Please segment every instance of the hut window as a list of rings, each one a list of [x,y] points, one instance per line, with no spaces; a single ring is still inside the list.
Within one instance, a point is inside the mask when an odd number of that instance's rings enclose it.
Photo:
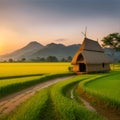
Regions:
[[[103,62],[102,65],[103,69],[105,66],[105,64]]]
[[[83,61],[84,59],[82,55],[83,54],[80,54],[77,59],[77,61]]]

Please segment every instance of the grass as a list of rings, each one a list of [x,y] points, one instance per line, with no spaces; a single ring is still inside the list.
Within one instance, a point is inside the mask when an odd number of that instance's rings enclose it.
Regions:
[[[41,91],[38,92],[32,97],[24,103],[16,110],[7,117],[5,117],[5,120],[43,120],[103,120],[103,118],[95,113],[92,112],[88,110],[80,103],[76,102],[76,101],[69,98],[66,94],[67,91],[66,91],[71,85],[83,80],[86,79],[92,75],[88,76],[87,76],[83,75],[85,76],[79,76],[63,81],[60,82],[50,87],[46,88]]]
[[[55,63],[55,62],[53,63],[0,63],[0,77],[15,76],[28,75],[39,74],[54,73],[59,73],[68,72],[68,68],[70,65],[70,63],[65,63],[59,62]]]
[[[111,72],[104,75],[105,74],[103,74],[99,76],[94,78],[95,79],[89,79],[83,82],[82,82],[79,84],[80,86],[81,87],[90,94],[95,97],[105,102],[107,105],[112,106],[117,109],[120,109],[120,86],[119,88],[120,82],[120,71],[113,71]]]
[[[117,69],[119,72],[120,68],[120,64],[112,64],[110,65],[111,69],[116,71]]]
[[[12,113],[8,116],[1,116],[1,119],[4,120],[39,120],[40,118],[40,112],[41,114],[43,110],[46,106],[46,104],[48,100],[49,95],[48,94],[48,88],[47,88],[43,90],[42,90],[39,92],[38,92],[32,97],[20,106],[14,113],[14,114]],[[42,118],[41,120],[43,120]]]
[[[58,76],[59,77],[66,74],[69,74],[68,67],[69,65],[70,67],[70,63],[60,63],[56,62],[58,63],[0,63],[0,98],[4,96],[15,92],[23,89],[36,84],[46,80],[54,78]],[[42,74],[48,74],[48,73],[52,75],[46,75],[42,76]],[[63,74],[64,72],[65,74]],[[55,74],[52,74],[53,73]],[[53,76],[55,77],[52,77]]]
[[[18,78],[8,79],[0,80],[0,98],[7,95],[21,90],[28,87],[35,85],[39,83],[44,82],[48,80],[50,80],[56,78],[66,76],[74,74],[72,73],[60,73],[56,74],[50,74],[39,76],[28,77]]]
[[[112,72],[108,73],[100,74],[82,75],[63,81],[60,82],[50,87],[44,89],[36,93],[35,95],[30,98],[25,102],[9,115],[3,116],[2,115],[2,120],[104,120],[104,118],[90,111],[80,102],[78,104],[78,101],[70,98],[70,89],[80,82],[79,85],[85,91],[101,100],[105,101],[109,104],[112,105],[117,108],[120,108],[120,94],[119,96],[120,87],[119,89],[120,79],[119,71],[120,65],[118,64],[114,66],[114,70]],[[57,77],[64,76],[72,74],[73,73],[66,73],[62,74],[62,72],[64,72],[68,71],[68,67],[70,63],[20,63],[10,63],[10,66],[8,65],[12,70],[17,70],[10,73],[10,69],[8,69],[7,74],[8,77],[13,75],[20,76],[28,75],[29,77],[25,77],[26,81],[23,77],[15,79],[17,80],[10,79],[9,81],[12,81],[19,86],[11,87],[8,89],[4,90],[3,95],[5,91],[6,93],[4,94],[9,94],[8,92],[10,89],[14,91],[18,90],[22,88],[21,86],[28,86],[27,87],[44,81],[52,79]],[[41,76],[29,76],[30,75],[40,74],[45,73],[53,73],[54,71],[54,74],[45,75]],[[18,79],[22,79],[20,81],[25,81],[21,84]],[[19,70],[24,70],[20,73],[18,73]],[[1,81],[7,81],[7,79],[3,79],[5,80],[0,80]],[[1,77],[5,77],[4,73]],[[14,85],[12,82],[10,86]],[[3,88],[4,87],[6,83],[4,83]],[[31,67],[33,69],[30,69],[30,65]],[[16,68],[14,65],[16,64]],[[0,87],[0,91],[1,89],[2,87]],[[1,90],[0,93],[2,93]],[[6,68],[7,70],[7,65]],[[39,77],[41,78],[36,78]],[[28,78],[29,80],[26,79]],[[15,83],[18,82],[17,84]]]
[[[83,80],[89,76],[82,76],[84,77],[77,76],[77,77],[70,79],[66,81],[61,82],[53,86],[51,90],[51,96],[55,106],[56,106],[58,112],[60,117],[60,120],[77,120],[75,119],[80,120],[103,120],[103,118],[92,112],[88,110],[81,104],[75,101],[70,98],[66,97],[66,88],[67,90],[70,84],[71,87],[71,84],[76,84],[74,83],[82,80]]]

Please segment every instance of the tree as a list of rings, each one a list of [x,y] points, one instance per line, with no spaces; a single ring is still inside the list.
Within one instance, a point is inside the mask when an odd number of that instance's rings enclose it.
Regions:
[[[21,62],[25,62],[26,60],[26,58],[22,58],[21,61]]]
[[[72,57],[70,56],[68,56],[67,59],[68,62],[71,62],[72,61]]]
[[[67,59],[63,58],[59,61],[64,62],[66,62],[66,60]]]
[[[9,62],[13,62],[15,61],[11,58],[7,61]]]
[[[111,34],[110,34],[102,39],[103,44],[101,44],[105,47],[108,47],[112,48],[116,51],[120,51],[120,33],[113,33]]]
[[[58,62],[58,61],[57,57],[53,56],[48,56],[46,59],[47,62]]]
[[[112,57],[114,62],[116,61],[115,58],[115,51],[120,51],[120,33],[112,33],[102,39],[103,44],[101,44],[105,47],[108,47],[114,49],[111,51],[111,55]],[[113,70],[114,68],[114,64],[113,65]]]
[[[46,61],[44,57],[40,58],[41,63],[42,62],[45,62]]]

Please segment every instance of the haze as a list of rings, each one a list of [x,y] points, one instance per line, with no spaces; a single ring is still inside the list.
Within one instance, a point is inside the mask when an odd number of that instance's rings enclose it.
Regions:
[[[120,32],[120,1],[118,0],[99,0],[101,1],[93,0],[0,0],[0,54],[8,53],[9,52],[19,48],[22,47],[28,43],[32,41],[37,41],[44,45],[45,45],[52,42],[66,44],[64,45],[77,44],[81,43],[84,37],[84,36],[80,33],[85,31],[85,27],[86,25],[88,29],[87,33],[87,37],[97,40],[98,38],[99,42],[102,38],[110,33],[115,32]]]

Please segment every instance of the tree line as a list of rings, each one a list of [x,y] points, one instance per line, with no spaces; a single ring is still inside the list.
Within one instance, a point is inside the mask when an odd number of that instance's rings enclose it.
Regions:
[[[65,57],[64,59],[64,57],[60,59],[59,59],[55,56],[47,56],[49,57],[44,58],[46,57],[40,57],[29,59],[29,60],[25,58],[25,57],[18,60],[14,60],[13,58],[9,58],[9,59],[2,62],[71,62],[72,58],[71,56]]]

